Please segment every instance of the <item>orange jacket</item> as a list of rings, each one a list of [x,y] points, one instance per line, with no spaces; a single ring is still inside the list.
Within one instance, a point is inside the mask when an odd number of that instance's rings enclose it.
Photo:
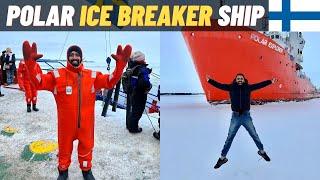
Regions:
[[[96,90],[100,90],[101,88],[105,88],[109,89],[114,87],[114,86],[119,80],[121,76],[123,68],[116,68],[113,75],[104,75],[100,72],[84,69],[82,64],[79,68],[74,68],[68,63],[67,67],[51,71],[46,74],[37,74],[36,77],[39,77],[40,83],[38,80],[38,90],[47,90],[52,92],[55,98],[57,105],[59,125],[61,124],[63,129],[68,131],[71,130],[67,127],[74,128],[76,124],[78,128],[82,127],[93,126],[94,113],[95,95]]]
[[[18,73],[17,71],[18,76],[18,80],[19,86],[21,90],[25,91],[25,95],[27,104],[31,104],[31,102],[34,104],[38,103],[37,102],[37,90],[34,83],[31,80],[29,76],[28,69],[26,66],[25,61],[23,60],[21,60],[19,64]],[[41,73],[41,69],[39,65],[40,64],[35,64],[34,68],[34,72],[37,73]]]
[[[20,89],[24,90],[25,88],[23,87],[27,86],[31,86],[31,82],[32,83],[28,73],[27,72],[28,69],[27,68],[25,64],[25,61],[23,60],[21,60],[19,64],[18,71],[17,69],[18,82]],[[42,72],[40,71],[42,71],[40,66],[38,65],[40,64],[36,64],[35,67],[35,71],[37,74]]]

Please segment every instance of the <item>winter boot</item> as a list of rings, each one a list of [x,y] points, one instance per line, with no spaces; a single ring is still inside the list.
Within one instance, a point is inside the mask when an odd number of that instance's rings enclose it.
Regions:
[[[141,133],[142,132],[142,128],[140,127],[139,127],[135,129],[129,129],[129,132],[132,133]]]
[[[67,180],[68,178],[68,168],[67,170],[61,171],[59,169],[59,175],[57,179],[58,180]]]
[[[0,97],[3,97],[4,95],[4,93],[3,95],[0,91]]]
[[[260,150],[259,149],[258,154],[267,161],[269,162],[271,160],[267,154],[264,150]]]
[[[31,104],[27,104],[27,112],[31,112]]]
[[[226,157],[222,158],[220,157],[217,162],[215,166],[213,167],[216,169],[218,169],[221,165],[225,164],[228,160]]]
[[[95,180],[95,179],[92,173],[91,169],[87,171],[82,171],[82,173],[84,180]]]
[[[153,135],[156,139],[160,140],[160,131],[158,132],[154,132]]]
[[[38,111],[40,110],[36,107],[36,103],[35,105],[34,103],[32,107],[33,111]]]

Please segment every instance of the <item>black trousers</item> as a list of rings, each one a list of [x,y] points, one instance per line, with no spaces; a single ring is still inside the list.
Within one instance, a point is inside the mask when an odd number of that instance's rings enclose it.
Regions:
[[[140,94],[135,93],[131,94],[128,94],[127,97],[126,119],[126,123],[127,129],[132,130],[134,130],[138,129],[139,126],[138,126],[140,118],[142,117],[143,112],[144,112],[147,99],[147,94]]]
[[[7,79],[6,70],[1,70],[2,72],[2,78],[1,82],[2,84],[7,83]]]

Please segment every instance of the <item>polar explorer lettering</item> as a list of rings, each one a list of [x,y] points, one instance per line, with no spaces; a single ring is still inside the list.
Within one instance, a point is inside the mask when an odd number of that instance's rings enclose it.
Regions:
[[[43,56],[37,53],[37,47],[35,43],[30,46],[27,40],[23,44],[24,59],[28,74],[32,82],[38,90],[47,90],[53,93],[57,106],[58,128],[58,167],[59,173],[58,180],[63,180],[68,179],[68,168],[71,162],[71,157],[74,140],[79,140],[78,147],[78,159],[84,180],[95,180],[91,170],[92,164],[92,153],[94,145],[94,112],[96,91],[103,88],[110,89],[120,80],[123,71],[130,57],[132,49],[128,44],[124,49],[119,45],[116,54],[111,55],[116,61],[116,66],[112,74],[105,74],[87,69],[84,69],[82,52],[81,48],[75,45],[69,47],[67,51],[67,67],[56,69],[45,74],[36,71],[35,69],[37,62],[35,61]]]
[[[255,84],[248,84],[248,80],[245,78],[244,74],[238,73],[235,78],[231,84],[222,84],[214,80],[207,75],[207,79],[208,83],[217,88],[229,92],[231,101],[232,116],[228,133],[228,135],[221,153],[221,156],[214,167],[216,169],[228,161],[226,157],[235,136],[240,127],[240,126],[244,126],[247,131],[251,137],[254,141],[259,150],[257,153],[267,161],[271,161],[269,157],[265,151],[262,143],[257,133],[253,124],[252,119],[250,115],[250,103],[251,99],[250,96],[252,91],[260,89],[265,87],[276,82],[276,79],[268,80]]]

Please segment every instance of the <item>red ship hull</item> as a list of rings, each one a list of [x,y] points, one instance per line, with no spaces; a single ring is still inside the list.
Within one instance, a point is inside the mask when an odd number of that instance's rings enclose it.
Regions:
[[[196,32],[184,31],[183,35],[190,52],[197,72],[208,101],[216,101],[229,100],[229,93],[213,87],[206,82],[206,75],[210,76],[214,79],[222,83],[231,83],[237,73],[243,73],[251,84],[266,80],[273,78],[278,78],[277,82],[267,87],[252,93],[252,99],[266,101],[288,100],[303,99],[309,99],[316,96],[316,90],[310,81],[306,78],[299,77],[296,68],[296,63],[290,59],[288,53],[275,42],[263,34],[253,31],[218,31],[214,32],[210,31],[194,31]]]

